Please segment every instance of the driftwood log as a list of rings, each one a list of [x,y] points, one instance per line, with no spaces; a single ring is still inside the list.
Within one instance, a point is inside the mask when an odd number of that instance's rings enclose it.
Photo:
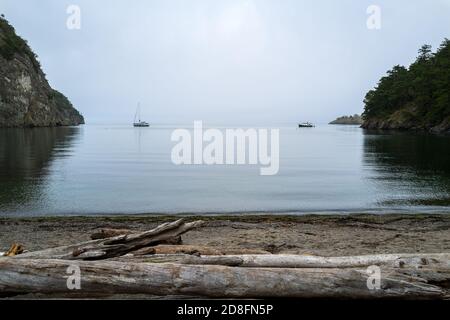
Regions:
[[[120,256],[139,249],[166,242],[177,238],[184,233],[203,224],[203,221],[197,221],[186,223],[181,219],[173,222],[163,224],[151,230],[138,233],[121,235],[110,238],[93,240],[69,246],[65,246],[27,253],[17,256],[18,258],[51,259],[82,260],[98,260],[111,258]]]
[[[388,267],[382,269],[381,278],[381,285],[379,289],[369,289],[367,282],[369,275],[365,268],[255,268],[201,265],[161,264],[109,261],[70,261],[64,260],[0,258],[0,293],[53,293],[67,294],[71,292],[67,285],[69,267],[77,266],[80,271],[80,289],[71,291],[81,293],[86,297],[97,294],[120,294],[182,295],[230,298],[296,297],[309,298],[319,297],[324,298],[407,298],[440,299],[448,298],[448,284],[449,270],[437,270],[433,268],[407,269]]]
[[[279,254],[275,255],[269,254],[216,255],[199,256],[187,254],[159,254],[143,256],[128,255],[116,260],[123,261],[160,263],[169,263],[199,265],[212,265],[235,266],[255,268],[259,267],[276,268],[345,268],[368,267],[373,265],[407,269],[409,268],[420,269],[424,267],[433,268],[437,268],[440,270],[450,270],[450,253],[445,253],[441,254],[387,254],[356,256],[334,257],[306,256],[299,255]]]

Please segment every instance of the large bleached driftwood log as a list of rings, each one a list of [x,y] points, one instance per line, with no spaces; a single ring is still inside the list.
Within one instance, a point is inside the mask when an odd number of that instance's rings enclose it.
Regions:
[[[304,256],[298,255],[226,255],[227,259],[232,259],[236,261],[232,265],[246,267],[260,267],[283,268],[344,268],[365,267],[373,265],[406,268],[417,268],[428,265],[435,265],[450,268],[450,254],[382,254],[378,255],[353,256],[335,257]],[[222,264],[223,256],[214,256],[198,257],[188,256],[183,263],[190,264]]]
[[[217,255],[212,255],[198,256],[186,254],[159,254],[143,256],[125,256],[119,260],[124,261],[162,263],[172,263],[198,265],[215,265],[249,267],[290,268],[349,268],[366,267],[374,265],[396,268],[417,268],[430,267],[450,270],[450,253],[444,253],[440,254],[388,254],[357,256],[329,257],[281,254],[274,255],[268,254]]]
[[[365,268],[254,268],[202,265],[159,264],[109,261],[79,261],[34,259],[0,258],[0,293],[56,293],[65,294],[76,292],[86,297],[92,295],[125,293],[130,294],[174,295],[233,298],[294,297],[346,298],[410,298],[439,299],[448,298],[448,288],[449,270],[436,270],[425,266],[421,269],[407,269],[387,267],[381,269],[381,285],[379,289],[367,287],[369,274]],[[67,269],[74,270],[74,266],[78,266],[80,273],[80,289],[71,291],[67,287],[68,278],[71,274]]]
[[[197,221],[186,223],[181,219],[176,221],[162,224],[151,230],[138,233],[121,235],[110,238],[89,241],[73,245],[65,246],[26,253],[16,257],[23,259],[27,258],[42,259],[57,259],[80,260],[95,260],[111,258],[123,255],[141,248],[159,244],[175,239],[184,233],[203,224],[203,221]]]

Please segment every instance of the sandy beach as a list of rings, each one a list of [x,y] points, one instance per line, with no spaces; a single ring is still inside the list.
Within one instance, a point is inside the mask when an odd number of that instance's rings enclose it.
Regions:
[[[423,214],[406,215],[402,214],[368,215],[306,215],[300,216],[280,215],[186,216],[187,220],[206,220],[205,225],[182,236],[183,244],[204,245],[219,249],[230,248],[265,250],[272,253],[286,253],[328,256],[337,256],[391,253],[441,253],[450,252],[450,214],[439,214],[435,215]],[[30,251],[87,241],[96,229],[108,227],[121,229],[148,230],[163,222],[176,220],[180,216],[164,216],[142,215],[138,216],[55,217],[35,218],[0,218],[0,251],[6,251],[12,243],[21,243],[26,250]]]

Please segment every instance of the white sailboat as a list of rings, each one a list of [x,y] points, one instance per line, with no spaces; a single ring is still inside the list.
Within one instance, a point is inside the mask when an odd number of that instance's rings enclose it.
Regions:
[[[149,123],[141,120],[140,115],[140,104],[138,103],[137,109],[135,114],[133,126],[136,127],[149,127],[150,125]]]

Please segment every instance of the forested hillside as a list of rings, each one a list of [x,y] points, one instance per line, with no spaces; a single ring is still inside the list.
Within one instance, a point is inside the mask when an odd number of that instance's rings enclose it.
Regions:
[[[427,130],[435,132],[450,132],[450,40],[445,39],[434,54],[430,45],[425,45],[420,48],[418,57],[414,63],[407,68],[399,65],[395,66],[382,78],[374,89],[368,92],[364,100],[365,106],[363,128],[393,129],[406,129]]]

